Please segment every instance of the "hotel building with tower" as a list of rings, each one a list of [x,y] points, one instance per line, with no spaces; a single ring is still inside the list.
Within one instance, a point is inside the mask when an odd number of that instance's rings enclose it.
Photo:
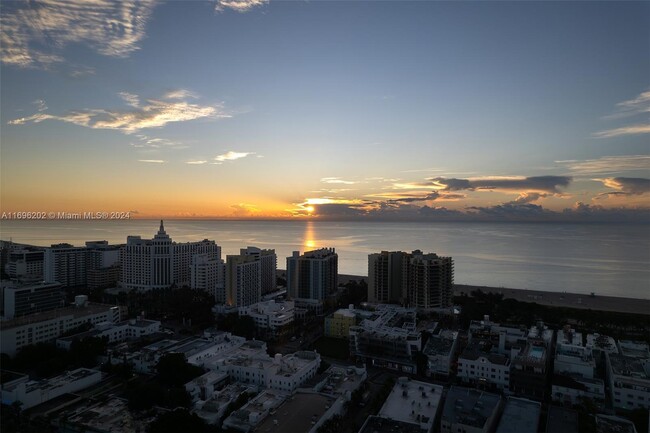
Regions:
[[[159,230],[153,239],[143,239],[139,236],[128,236],[126,245],[122,247],[120,256],[122,271],[120,284],[123,288],[142,290],[163,289],[178,286],[190,285],[191,279],[191,266],[193,257],[200,254],[204,254],[219,259],[221,255],[221,249],[215,242],[206,239],[197,242],[177,243],[173,241],[165,231],[162,219]]]

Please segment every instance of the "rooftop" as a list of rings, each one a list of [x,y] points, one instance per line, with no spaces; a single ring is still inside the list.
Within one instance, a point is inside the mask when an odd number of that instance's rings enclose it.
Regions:
[[[650,358],[650,348],[648,343],[642,341],[620,340],[618,342],[618,347],[621,354],[626,356],[638,358]]]
[[[46,392],[64,386],[73,382],[81,380],[92,375],[101,374],[100,370],[95,370],[84,368],[79,368],[79,369],[71,371],[55,377],[45,380],[31,381],[27,383],[26,389],[26,393],[30,393],[39,390]]]
[[[598,414],[600,415],[596,415],[596,433],[638,433],[633,422],[627,419],[619,417],[613,416],[604,415]]]
[[[474,389],[452,386],[448,392],[443,411],[442,419],[452,423],[457,423],[479,428],[483,428],[486,422],[497,410],[501,399],[499,395],[484,392]]]
[[[6,321],[0,322],[0,329],[4,330],[26,325],[33,323],[42,322],[59,318],[71,316],[74,319],[90,315],[99,314],[108,311],[112,308],[120,308],[115,306],[107,304],[91,303],[87,303],[86,306],[81,307],[71,306],[32,314],[16,318]]]
[[[272,433],[297,432],[308,432],[323,416],[332,405],[336,399],[319,394],[299,392],[286,400],[276,409],[270,412],[268,416],[254,430],[255,432]]]
[[[547,351],[544,346],[528,343],[524,348],[515,358],[515,362],[519,363],[528,364],[536,364],[545,365],[547,357]]]
[[[93,431],[102,431],[114,433],[128,433],[136,431],[144,431],[146,427],[152,420],[140,420],[136,421],[131,415],[128,409],[128,401],[114,397],[105,402],[100,403],[90,407],[85,407],[81,410],[71,415],[67,418],[67,423],[84,426]]]
[[[434,335],[430,337],[422,352],[426,355],[448,355],[451,351],[458,334],[456,331],[452,333],[447,333],[438,335]]]
[[[546,431],[548,433],[555,433],[559,432],[566,433],[579,433],[578,424],[578,414],[576,411],[556,406],[550,406],[548,412]]]
[[[650,373],[644,368],[644,364],[641,359],[615,354],[609,354],[609,359],[613,373],[621,376],[625,376],[643,380],[650,380]],[[650,364],[648,364],[648,370],[650,370]]]
[[[404,422],[418,424],[427,430],[431,430],[440,402],[442,395],[443,387],[434,384],[411,380],[406,377],[401,377],[394,386],[381,409],[378,415],[387,418]]]
[[[521,398],[509,397],[505,405],[504,411],[498,426],[496,433],[534,433],[538,432],[538,426],[541,414],[541,405],[540,403]]]
[[[369,416],[359,432],[360,433],[422,433],[423,429],[418,425],[390,419],[378,416]]]

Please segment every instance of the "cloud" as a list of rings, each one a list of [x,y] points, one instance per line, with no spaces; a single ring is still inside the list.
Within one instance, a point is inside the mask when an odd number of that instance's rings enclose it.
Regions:
[[[467,209],[471,212],[475,212],[480,216],[493,218],[501,220],[517,220],[543,217],[545,213],[549,213],[542,206],[529,203],[519,204],[505,203],[505,204],[486,207],[468,207]]]
[[[269,0],[217,0],[215,8],[216,11],[221,12],[227,9],[230,9],[239,12],[246,12],[253,8],[267,4]]]
[[[140,103],[138,95],[133,94],[128,92],[120,92],[119,95],[127,104],[133,107],[138,108]]]
[[[582,174],[613,173],[625,171],[646,170],[650,167],[650,155],[627,155],[623,156],[605,156],[597,159],[579,160],[563,160],[554,162],[567,166],[573,173]]]
[[[149,163],[154,163],[158,164],[165,163],[167,162],[165,160],[153,159],[140,159],[142,160],[138,160],[138,162]]]
[[[613,178],[595,179],[596,180],[602,182],[606,187],[618,190],[614,192],[607,192],[600,195],[601,196],[616,195],[641,195],[650,192],[650,179],[642,178],[618,177]]]
[[[127,92],[121,92],[120,96],[137,110],[125,111],[98,109],[88,109],[70,112],[63,115],[56,115],[41,113],[9,121],[8,125],[23,125],[27,123],[39,123],[46,120],[55,120],[95,129],[113,129],[128,134],[136,132],[142,129],[163,127],[169,123],[189,121],[203,118],[214,119],[231,117],[231,115],[225,112],[222,105],[203,105],[195,104],[184,101],[171,101],[152,99],[148,99],[145,104],[134,106],[139,100],[138,96]]]
[[[634,98],[626,101],[621,102],[616,104],[616,109],[615,113],[605,117],[608,118],[617,118],[637,115],[646,113],[650,113],[650,89],[642,92]]]
[[[151,0],[123,1],[115,2],[111,0],[76,1],[41,0],[32,2],[4,2],[0,23],[0,57],[3,63],[20,67],[39,67],[46,68],[52,64],[64,62],[64,58],[60,54],[64,47],[74,44],[83,44],[103,55],[114,57],[127,57],[139,48],[141,42],[144,38],[146,25],[155,3]]]
[[[228,151],[228,152],[218,155],[213,159],[219,163],[226,161],[231,161],[247,157],[247,156],[255,154],[254,152],[244,152]]]
[[[186,164],[195,165],[200,165],[208,163],[208,161],[206,160],[197,160],[193,161],[186,161]]]
[[[549,196],[550,195],[545,193],[529,192],[525,192],[527,193],[522,193],[514,200],[505,204],[516,205],[528,204]]]
[[[337,177],[324,177],[326,178],[321,178],[321,182],[331,184],[340,184],[351,185],[356,183],[357,182],[344,180]]]
[[[191,98],[196,99],[200,96],[198,94],[189,90],[185,89],[178,89],[166,93],[164,96],[165,99],[184,99]]]
[[[256,205],[244,203],[235,204],[230,206],[233,211],[232,215],[238,217],[244,217],[258,215],[260,212],[259,208]]]
[[[592,134],[596,138],[609,138],[621,136],[646,134],[650,133],[650,124],[639,124],[635,125],[631,125],[602,131]]]
[[[45,101],[41,99],[36,99],[38,100],[33,101],[33,103],[36,107],[38,112],[42,112],[47,110],[48,108]]]
[[[475,190],[500,190],[551,193],[560,193],[559,187],[567,187],[573,179],[568,176],[538,176],[536,177],[491,177],[467,179],[448,178],[438,177],[429,179],[434,188],[446,191]]]

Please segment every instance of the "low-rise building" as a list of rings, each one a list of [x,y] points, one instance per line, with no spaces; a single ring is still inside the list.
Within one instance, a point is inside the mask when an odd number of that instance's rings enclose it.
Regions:
[[[496,353],[491,353],[483,349],[483,342],[475,342],[468,346],[458,358],[458,371],[457,375],[463,382],[501,390],[508,392],[510,384],[510,359],[503,355]]]
[[[142,317],[116,323],[101,323],[97,325],[91,330],[56,339],[57,347],[68,350],[70,349],[74,341],[80,341],[87,338],[106,338],[109,344],[138,339],[144,336],[153,334],[161,331],[161,321],[147,320]]]
[[[452,386],[447,394],[441,419],[441,433],[455,433],[459,432],[476,433],[487,433],[492,432],[496,425],[498,416],[502,403],[499,395],[462,387]]]
[[[188,363],[202,367],[214,357],[240,347],[246,342],[245,338],[233,335],[226,332],[206,332],[202,338],[190,337],[181,341],[165,339],[149,345],[135,352],[127,353],[114,352],[111,359],[113,363],[126,362],[132,364],[136,372],[150,374],[155,372],[155,368],[160,358],[167,354],[176,353],[182,353]]]
[[[328,337],[349,339],[349,328],[356,325],[357,321],[357,315],[352,304],[347,308],[343,308],[338,310],[329,316],[325,317],[324,322],[324,336]]]
[[[420,431],[428,433],[432,432],[434,424],[438,417],[440,409],[440,405],[442,397],[443,387],[438,385],[412,380],[406,377],[401,377],[397,381],[380,410],[377,416],[387,419],[415,425],[419,427]]]
[[[556,406],[549,406],[547,418],[546,429],[546,433],[556,433],[560,432],[565,433],[579,433],[578,413],[574,410]]]
[[[281,338],[292,332],[294,321],[294,301],[279,301],[271,300],[256,303],[249,306],[243,306],[239,307],[238,312],[240,317],[246,315],[253,319],[258,330],[269,337],[276,338]]]
[[[443,375],[447,376],[451,374],[457,348],[458,344],[458,331],[443,330],[437,334],[430,337],[423,350],[423,354],[427,357],[427,368],[426,372],[427,376],[436,375]]]
[[[605,405],[605,385],[603,380],[595,378],[586,378],[577,374],[569,375],[563,375],[555,374],[552,379],[552,387],[551,391],[552,399],[565,405],[578,405],[583,404],[585,399],[589,399],[599,406]]]
[[[95,370],[84,368],[80,368],[46,380],[29,380],[28,375],[7,372],[3,372],[2,383],[0,386],[3,404],[11,405],[16,402],[21,402],[21,409],[27,409],[46,402],[64,394],[78,391],[100,382],[102,378],[102,374],[99,370]]]
[[[294,392],[307,381],[315,376],[320,363],[320,354],[310,351],[301,351],[285,355],[277,354],[273,357],[269,356],[264,342],[254,340],[247,341],[239,346],[226,351],[222,351],[206,357],[202,361],[202,365],[217,373],[225,373],[233,381],[257,386],[261,388],[271,389],[290,394]]]
[[[495,433],[538,433],[538,427],[541,414],[541,403],[525,399],[513,397],[508,397],[501,417]]]
[[[529,340],[523,349],[515,355],[512,361],[512,366],[510,374],[510,391],[517,395],[536,400],[543,401],[545,396],[548,382],[549,351],[545,345],[538,340]]]
[[[623,355],[606,353],[607,366],[607,378],[611,394],[613,405],[616,408],[631,410],[639,408],[650,408],[650,359],[636,358]]]
[[[129,410],[127,399],[112,397],[105,401],[93,402],[79,407],[64,416],[59,422],[60,432],[82,432],[105,433],[121,433],[144,432],[150,423],[154,421],[155,416],[143,417],[134,417]]]
[[[634,423],[627,419],[619,417],[600,414],[596,415],[596,433],[638,433]]]
[[[645,342],[641,341],[623,340],[619,340],[617,346],[621,355],[633,358],[646,359],[650,359],[650,346]]]
[[[60,283],[41,283],[43,282],[22,284],[17,282],[11,282],[8,284],[3,284],[2,289],[2,308],[3,306],[2,320],[10,320],[14,318],[36,313],[57,309],[65,306],[65,297]]]
[[[245,433],[250,431],[262,421],[272,411],[282,404],[288,396],[287,394],[277,392],[277,391],[266,390],[258,395],[247,403],[241,408],[230,414],[223,422],[223,427],[240,431]]]
[[[13,357],[22,347],[43,342],[53,341],[63,334],[88,323],[95,325],[102,323],[115,323],[120,321],[121,313],[120,307],[110,305],[87,302],[87,297],[82,295],[77,297],[75,305],[63,308],[32,314],[6,321],[0,323],[0,351]]]
[[[591,349],[583,346],[573,345],[558,343],[556,350],[554,362],[554,372],[560,374],[567,374],[569,375],[576,374],[586,378],[594,378],[594,374],[596,369],[596,363]]]
[[[361,361],[367,362],[374,366],[383,367],[409,373],[415,373],[417,366],[413,356],[421,350],[421,335],[416,329],[416,310],[389,305],[380,305],[372,316],[364,320],[358,325],[349,328],[350,344],[350,351],[351,355]]]

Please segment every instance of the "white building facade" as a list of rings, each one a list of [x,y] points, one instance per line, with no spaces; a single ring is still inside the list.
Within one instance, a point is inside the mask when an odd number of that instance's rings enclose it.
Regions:
[[[204,240],[198,242],[174,243],[165,231],[162,219],[160,227],[154,238],[145,240],[138,236],[127,236],[127,244],[121,248],[121,278],[120,285],[125,288],[141,290],[162,289],[170,288],[174,285],[178,286],[191,285],[191,268],[193,256],[204,254],[219,259],[221,255],[221,249],[214,241]]]

